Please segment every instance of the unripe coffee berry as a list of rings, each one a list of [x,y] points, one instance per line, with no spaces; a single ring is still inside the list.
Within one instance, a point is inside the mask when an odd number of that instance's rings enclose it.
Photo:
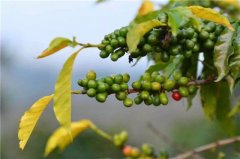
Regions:
[[[168,104],[168,99],[167,95],[163,92],[161,94],[160,92],[160,96],[159,94],[161,104],[166,105]]]
[[[125,98],[123,102],[124,106],[129,107],[131,107],[133,104],[133,100],[130,98],[126,98],[126,100]]]
[[[88,71],[88,72],[86,76],[87,79],[90,80],[95,80],[96,78],[96,72],[92,70]]]

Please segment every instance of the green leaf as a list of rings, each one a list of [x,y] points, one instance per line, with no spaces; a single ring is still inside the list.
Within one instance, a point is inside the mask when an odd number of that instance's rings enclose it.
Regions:
[[[168,78],[172,75],[175,70],[180,67],[184,58],[184,57],[183,55],[179,55],[174,57],[172,62],[170,63],[168,63],[168,64],[163,70],[164,75]]]
[[[70,129],[71,119],[71,84],[72,74],[73,64],[78,54],[81,50],[81,49],[71,55],[66,61],[61,71],[58,76],[55,86],[54,97],[54,104],[53,106],[55,115],[61,126],[63,126],[67,128],[68,129]]]
[[[201,31],[202,27],[202,23],[200,19],[194,16],[193,16],[191,17],[190,18],[190,22],[194,28],[198,30],[199,31]]]
[[[188,8],[184,7],[179,7],[172,9],[168,11],[167,10],[168,20],[168,26],[171,28],[172,32],[172,33],[175,37],[180,26],[182,26],[188,22],[189,20],[190,15],[191,17],[191,12]]]
[[[19,125],[18,137],[20,141],[19,142],[19,146],[22,150],[24,149],[31,134],[39,119],[48,104],[49,104],[53,97],[53,95],[49,95],[51,96],[47,96],[43,97],[34,103],[24,114],[21,118]]]
[[[214,66],[216,67],[218,74],[217,80],[215,81],[219,81],[221,80],[227,75],[229,71],[228,62],[229,57],[233,54],[232,40],[233,38],[234,32],[231,31],[227,29],[225,29],[221,34],[218,39],[217,43],[215,44],[214,51]]]
[[[237,113],[240,113],[240,102],[238,103],[237,103],[229,113],[228,116],[231,117],[235,116]]]
[[[215,115],[217,103],[215,95],[217,93],[216,86],[217,88],[217,83],[214,83],[210,84],[202,85],[200,89],[201,100],[203,108],[205,114],[209,119],[213,119]]]
[[[234,31],[234,29],[231,25],[227,18],[216,11],[212,9],[208,8],[206,8],[199,6],[191,6],[186,8],[189,8],[191,10],[192,14],[196,16],[197,17],[211,21],[215,22],[216,23],[221,24],[225,26],[232,31]]]
[[[201,86],[200,92],[202,104],[205,114],[208,118],[212,119],[216,119],[226,132],[230,134],[233,134],[234,130],[234,125],[232,119],[231,120],[228,116],[228,114],[230,110],[230,92],[228,86],[229,85],[225,82],[215,82],[217,83],[206,84]]]
[[[138,24],[131,28],[130,29],[127,35],[127,43],[129,50],[130,53],[136,50],[137,47],[142,37],[153,28],[155,27],[162,26],[166,25],[157,20],[152,20],[142,23]]]
[[[74,43],[70,40],[66,38],[60,37],[56,37],[58,38],[53,39],[49,45],[49,47],[40,54],[37,58],[43,58],[47,56],[51,55],[64,48],[68,46],[72,46],[73,44]]]
[[[234,78],[235,79],[240,78],[240,26],[238,26],[237,30],[236,28],[236,33],[234,37],[233,44],[234,50],[234,54],[230,57],[229,61],[229,65],[231,73],[231,74]]]
[[[155,64],[150,66],[145,72],[151,73],[155,71],[159,71],[163,70],[169,65],[172,63],[174,58],[170,58],[169,62],[165,63],[166,62],[159,61]]]
[[[163,12],[162,10],[157,10],[152,12],[151,12],[143,16],[137,16],[130,25],[138,24],[141,23],[155,19],[159,16],[160,13],[164,13]]]

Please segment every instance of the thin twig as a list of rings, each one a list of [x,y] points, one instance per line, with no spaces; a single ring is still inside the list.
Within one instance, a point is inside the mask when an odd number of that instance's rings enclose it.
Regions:
[[[197,148],[186,152],[182,154],[180,154],[175,157],[171,158],[172,159],[186,159],[195,155],[202,152],[207,151],[211,149],[217,148],[227,145],[232,144],[236,142],[240,142],[240,136],[236,136],[236,137],[229,138],[221,140],[205,145],[201,146]]]
[[[93,47],[105,46],[102,44],[95,44],[87,43],[85,44],[81,43],[77,43],[77,44],[86,48]]]
[[[167,136],[161,132],[161,131],[154,127],[151,123],[147,123],[147,127],[163,141],[167,144],[168,144],[172,147],[176,149],[177,151],[181,152],[186,151],[182,148],[183,147],[179,145],[173,141]]]

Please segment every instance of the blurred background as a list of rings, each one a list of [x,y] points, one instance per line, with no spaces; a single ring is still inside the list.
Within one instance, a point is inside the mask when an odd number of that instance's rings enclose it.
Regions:
[[[21,151],[18,147],[18,141],[17,134],[19,121],[24,112],[39,98],[52,93],[57,76],[65,60],[75,50],[71,48],[65,49],[56,54],[44,59],[37,60],[36,58],[48,45],[51,40],[56,37],[66,37],[71,39],[73,36],[77,36],[77,41],[84,43],[98,43],[103,39],[104,35],[109,33],[120,27],[127,25],[135,16],[142,1],[138,0],[119,0],[96,4],[95,1],[1,1],[1,120],[1,158],[8,159],[44,158],[43,155],[45,145],[48,137],[59,126],[55,118],[51,105],[47,108],[36,127],[24,151]],[[214,123],[209,121],[204,117],[198,96],[194,100],[193,107],[187,111],[187,105],[186,101],[177,102],[171,101],[167,107],[148,107],[144,105],[137,106],[130,108],[125,108],[121,103],[111,96],[104,104],[100,104],[94,100],[82,95],[74,95],[72,109],[73,120],[76,121],[85,118],[92,120],[97,126],[111,134],[117,133],[124,129],[129,132],[129,144],[138,146],[144,143],[151,143],[158,150],[166,149],[172,154],[176,154],[203,144],[210,142],[226,137],[226,134]],[[142,59],[134,68],[128,62],[128,56],[122,58],[116,62],[113,62],[109,59],[100,59],[98,49],[86,49],[78,57],[74,65],[73,82],[73,89],[78,89],[77,80],[84,77],[87,71],[91,69],[97,72],[98,77],[119,73],[131,73],[131,80],[136,80],[145,70],[149,64],[146,59]],[[71,158],[80,159],[111,158],[117,159],[122,158],[121,152],[110,143],[90,131],[87,131],[81,135],[62,153],[57,150],[47,158],[69,159]],[[147,125],[152,124],[159,132],[167,137],[169,141],[165,141]],[[240,158],[240,154],[229,149],[232,158]],[[165,4],[168,0],[160,0],[155,3],[161,4]],[[182,148],[179,150],[170,144],[172,142]],[[213,156],[210,151],[206,156]]]

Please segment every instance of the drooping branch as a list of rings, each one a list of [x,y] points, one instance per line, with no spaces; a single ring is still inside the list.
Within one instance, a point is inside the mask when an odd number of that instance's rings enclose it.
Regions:
[[[205,145],[201,146],[197,148],[186,152],[182,154],[180,154],[172,158],[169,159],[186,159],[193,156],[198,154],[202,152],[208,151],[208,150],[221,147],[227,145],[232,144],[238,142],[240,142],[240,136],[236,136],[236,137],[229,138],[221,140]]]

